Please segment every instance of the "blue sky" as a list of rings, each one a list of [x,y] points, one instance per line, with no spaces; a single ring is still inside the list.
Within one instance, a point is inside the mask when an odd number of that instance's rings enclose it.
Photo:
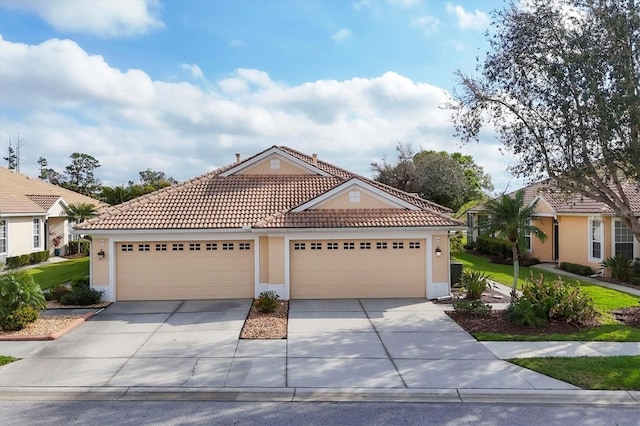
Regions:
[[[396,142],[411,143],[415,148],[455,151],[471,154],[492,176],[497,191],[518,185],[505,170],[510,158],[501,156],[497,140],[487,131],[480,143],[461,146],[442,107],[455,84],[453,73],[456,69],[473,72],[477,57],[488,49],[483,33],[490,27],[490,12],[504,4],[500,1],[222,1],[86,1],[82,0],[34,1],[5,0],[0,6],[0,149],[5,157],[10,137],[14,144],[19,133],[23,142],[21,172],[37,176],[37,158],[46,157],[51,167],[62,171],[72,151],[93,154],[102,165],[97,174],[109,186],[137,179],[137,172],[148,168],[162,170],[181,181],[234,161],[235,151],[246,157],[275,144],[289,146],[368,176],[372,160],[393,159]]]

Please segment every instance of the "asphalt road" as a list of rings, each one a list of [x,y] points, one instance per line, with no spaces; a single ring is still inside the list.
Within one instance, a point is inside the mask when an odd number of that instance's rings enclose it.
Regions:
[[[465,404],[401,403],[271,403],[191,401],[0,401],[0,422],[4,425],[150,425],[279,425],[475,425],[546,425],[580,426],[599,425],[640,426],[640,413],[637,407],[611,406],[570,406]]]

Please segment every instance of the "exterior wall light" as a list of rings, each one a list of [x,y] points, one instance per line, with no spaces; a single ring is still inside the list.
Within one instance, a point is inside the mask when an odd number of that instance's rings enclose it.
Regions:
[[[436,247],[435,252],[436,256],[439,257],[441,256],[442,252],[442,250],[438,247],[440,246]]]
[[[98,256],[100,260],[103,260],[105,258],[105,254],[104,250],[100,249],[97,253]]]

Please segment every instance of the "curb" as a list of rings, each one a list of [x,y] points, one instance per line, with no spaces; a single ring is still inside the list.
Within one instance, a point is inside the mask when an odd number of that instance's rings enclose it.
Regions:
[[[53,333],[45,335],[8,335],[0,336],[0,341],[45,341],[58,339],[60,337],[71,330],[80,325],[97,314],[97,312],[91,312],[73,320],[65,327]]]
[[[537,390],[505,389],[433,389],[329,388],[190,388],[166,387],[0,387],[0,400],[6,401],[27,400],[92,400],[115,401],[234,401],[257,402],[363,402],[452,403],[535,405],[561,405],[640,406],[640,391]]]

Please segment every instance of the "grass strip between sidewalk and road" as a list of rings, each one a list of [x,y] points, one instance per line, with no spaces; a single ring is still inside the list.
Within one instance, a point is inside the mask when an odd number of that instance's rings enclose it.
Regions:
[[[572,384],[586,390],[631,390],[640,391],[640,356],[616,356],[614,357],[572,357],[518,358],[506,360],[512,363],[540,373]]]
[[[2,366],[18,360],[19,359],[10,356],[6,356],[0,355],[0,366]]]
[[[83,276],[89,274],[89,257],[80,258],[67,260],[63,262],[43,264],[26,270],[27,273],[33,276],[35,282],[40,286],[42,290],[46,290],[52,286],[68,282],[74,278]]]
[[[640,342],[640,329],[622,324],[616,321],[611,312],[617,309],[640,306],[640,297],[590,283],[580,282],[580,288],[593,299],[596,310],[601,314],[601,326],[593,328],[578,330],[574,333],[566,334],[506,334],[482,332],[472,333],[475,338],[482,341],[599,341]],[[453,259],[462,263],[464,268],[489,274],[492,280],[511,287],[513,278],[513,266],[491,263],[489,259],[467,253],[456,253]],[[551,272],[534,269],[527,267],[520,267],[518,283],[518,288],[522,288],[525,281],[533,273],[535,277],[542,273],[546,280],[555,280],[558,275]],[[563,276],[563,280],[570,283],[577,281]]]

